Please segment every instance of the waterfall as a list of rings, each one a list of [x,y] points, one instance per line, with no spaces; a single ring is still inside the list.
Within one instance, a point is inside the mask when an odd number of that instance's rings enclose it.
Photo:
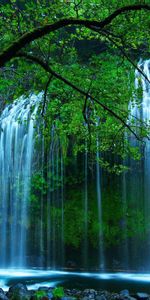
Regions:
[[[87,141],[85,145],[84,162],[84,197],[83,201],[84,215],[84,220],[83,237],[83,265],[86,270],[88,266],[88,158]]]
[[[22,267],[26,265],[26,246],[28,222],[28,199],[30,191],[30,183],[32,172],[32,159],[34,151],[34,125],[36,121],[35,118],[38,107],[38,101],[41,96],[37,97],[33,96],[30,96],[30,101],[22,97],[17,101],[5,108],[0,119],[0,125],[1,129],[0,134],[0,197],[1,201],[0,206],[0,238],[2,242],[0,249],[0,266],[6,267],[6,265]]]
[[[150,141],[146,139],[145,144],[143,151],[143,166],[142,164],[143,170],[143,176],[144,180],[143,184],[144,204],[145,224],[145,226],[147,230],[147,244],[145,254],[148,258],[148,256],[150,252],[150,220],[149,222],[150,216]],[[144,77],[137,74],[137,81],[138,81],[139,76],[141,79],[142,88],[143,92],[143,96],[141,108],[139,114],[141,117],[143,121],[148,123],[150,120],[150,84]],[[140,67],[143,68],[143,72],[147,77],[150,81],[150,60],[146,60],[145,62],[141,63]],[[146,262],[148,267],[150,267],[150,263]],[[138,86],[138,82],[137,82],[137,86]]]
[[[48,181],[49,189],[47,205],[47,266],[49,267],[51,266],[54,270],[57,266],[62,267],[64,264],[64,168],[63,155],[60,140],[58,135],[57,135],[55,126],[52,126],[51,133],[51,139],[48,157]]]
[[[104,243],[103,236],[102,219],[102,205],[101,188],[101,173],[99,161],[100,160],[99,145],[99,139],[97,136],[97,141],[96,145],[97,149],[96,154],[96,182],[97,200],[98,213],[99,231],[99,246],[98,244],[99,250],[99,264],[100,270],[104,271]]]
[[[127,177],[127,172],[125,172],[124,171],[122,181],[123,179],[122,190],[123,195],[122,198],[122,206],[123,216],[122,225],[122,229],[124,233],[124,235],[123,239],[121,252],[122,264],[123,269],[129,269],[129,248],[128,241],[127,224],[127,204],[128,206],[127,199],[127,182],[126,175]],[[126,164],[126,162],[123,163]]]
[[[42,92],[37,95],[31,95],[27,98],[21,97],[12,104],[6,106],[0,118],[0,238],[1,242],[0,253],[0,267],[16,267],[21,268],[29,266],[45,267],[43,266],[52,267],[63,266],[64,262],[64,190],[63,186],[64,182],[64,168],[63,155],[59,138],[56,133],[54,125],[50,132],[51,140],[49,144],[49,152],[45,146],[44,136],[41,133],[41,121],[37,123],[38,111],[43,94]],[[32,179],[35,175],[39,178],[39,182],[36,187],[32,186]],[[45,165],[48,161],[48,169],[45,179]],[[47,188],[43,187],[44,183]],[[35,189],[38,188],[38,193]],[[47,214],[47,219],[44,218]]]
[[[125,219],[124,230],[126,237],[123,251],[127,258],[123,260],[128,264],[129,269],[140,268],[146,269],[148,270],[150,266],[144,258],[142,254],[142,248],[144,245],[144,251],[146,256],[148,257],[150,249],[150,225],[149,221],[150,211],[150,149],[150,141],[146,139],[143,146],[140,146],[138,141],[134,138],[129,137],[132,146],[137,147],[141,147],[141,151],[142,157],[139,162],[133,160],[129,158],[126,162],[130,169],[127,173],[123,175],[123,206],[128,207],[134,207],[134,212],[140,212],[144,211],[144,218],[146,239],[144,243],[139,244],[139,239],[135,237],[133,238],[128,238],[126,234],[129,219],[130,215]],[[150,118],[150,85],[146,79],[136,69],[135,76],[135,88],[137,89],[141,86],[143,95],[140,104],[141,105],[137,104],[136,98],[134,95],[134,101],[130,103],[130,110],[131,112],[130,121],[134,120],[137,132],[138,133],[139,120],[143,122],[149,122]],[[141,59],[138,66],[147,77],[150,81],[150,59],[142,62]]]

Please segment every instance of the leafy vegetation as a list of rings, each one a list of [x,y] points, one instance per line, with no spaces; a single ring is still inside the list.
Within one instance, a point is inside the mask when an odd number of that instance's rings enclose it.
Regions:
[[[34,299],[37,300],[43,299],[43,297],[47,298],[46,295],[47,297],[47,293],[46,292],[41,290],[42,291],[36,291],[34,295]]]
[[[33,40],[24,50],[26,55],[36,56],[46,64],[52,66],[55,72],[59,74],[85,93],[85,96],[55,76],[47,74],[42,67],[26,57],[13,60],[2,69],[1,84],[1,95],[4,103],[12,100],[22,94],[37,93],[45,89],[45,95],[43,99],[42,109],[46,126],[43,129],[43,136],[49,136],[49,130],[54,122],[59,135],[64,144],[64,154],[70,138],[75,141],[74,153],[84,150],[85,140],[91,152],[96,151],[96,139],[98,135],[101,141],[99,151],[117,153],[121,158],[131,154],[134,158],[140,155],[133,151],[125,138],[126,125],[129,113],[129,102],[135,102],[135,94],[139,104],[141,96],[134,88],[134,70],[140,55],[146,57],[149,50],[149,21],[148,6],[144,0],[145,8],[128,11],[128,13],[120,13],[105,27],[99,30],[92,27],[88,28],[84,26],[71,26],[62,28],[45,35],[41,38]],[[1,52],[12,44],[24,34],[29,33],[39,27],[45,26],[60,20],[72,18],[79,20],[83,19],[92,20],[104,20],[115,11],[127,5],[134,6],[135,1],[110,1],[105,2],[95,0],[91,2],[87,1],[54,1],[48,4],[46,0],[38,1],[29,0],[25,2],[13,0],[1,4]],[[150,126],[146,125],[145,130],[140,129],[137,135],[141,139],[148,134],[146,129]],[[134,132],[134,119],[129,128]],[[143,126],[139,120],[139,127]],[[110,162],[102,167],[109,166]]]
[[[56,299],[64,297],[64,291],[63,287],[57,287],[53,289],[52,292],[54,298]]]

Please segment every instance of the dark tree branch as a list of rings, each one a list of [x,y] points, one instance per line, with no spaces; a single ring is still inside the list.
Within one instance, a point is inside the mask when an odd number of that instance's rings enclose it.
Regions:
[[[98,29],[102,29],[113,21],[115,18],[123,13],[127,12],[140,10],[142,9],[146,10],[150,10],[150,5],[144,4],[138,4],[136,5],[131,5],[123,7],[118,9],[113,13],[101,21],[90,20],[74,19],[63,19],[52,24],[48,24],[38,28],[34,29],[34,30],[23,35],[16,41],[10,46],[6,49],[0,54],[0,67],[4,66],[6,62],[10,61],[17,53],[17,52],[23,48],[31,42],[46,35],[59,29],[70,25],[78,25],[83,26],[92,30]]]
[[[112,44],[113,44],[117,47],[124,56],[133,66],[150,84],[150,81],[146,74],[137,66],[139,65],[136,65],[124,50],[119,44],[118,46],[118,43],[111,38],[103,29],[101,32]]]
[[[91,147],[91,124],[93,123],[90,119],[90,115],[88,111],[89,109],[87,105],[88,97],[88,96],[87,97],[86,95],[85,100],[82,112],[84,119],[87,125],[89,137],[89,151]],[[87,91],[87,95],[90,95],[89,94],[92,86],[93,80],[93,78],[92,78],[88,89]]]
[[[83,116],[87,125],[88,123],[89,125],[90,121],[87,115],[87,102],[88,98],[86,95],[85,100],[82,112],[83,114]],[[87,93],[86,92],[87,96],[90,92],[91,87],[92,85],[93,79],[92,77]]]
[[[75,0],[74,3],[74,9],[76,13],[77,19],[79,17],[78,8],[82,2],[82,0],[80,0],[77,4]]]
[[[101,106],[101,107],[116,119],[120,121],[136,138],[137,140],[141,141],[140,137],[136,134],[128,124],[117,114],[113,111],[107,106],[101,102],[91,95],[81,89],[75,85],[67,79],[63,77],[52,69],[44,62],[39,58],[29,54],[27,54],[23,52],[21,54],[21,52],[17,54],[16,57],[20,57],[25,58],[40,65],[45,71],[51,74],[56,78],[72,88],[84,96],[90,99],[94,102]]]

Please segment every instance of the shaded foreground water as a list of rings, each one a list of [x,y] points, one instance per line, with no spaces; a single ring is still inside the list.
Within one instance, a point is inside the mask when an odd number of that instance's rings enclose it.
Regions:
[[[124,289],[128,289],[132,293],[136,293],[137,291],[150,293],[150,274],[130,273],[89,273],[71,272],[43,270],[36,270],[28,269],[24,270],[14,269],[0,269],[0,287],[7,291],[10,286],[18,282],[26,284],[29,290],[32,289],[37,289],[44,286],[49,287],[64,286],[62,287],[71,289],[76,288],[82,290],[88,288],[92,288],[98,290],[107,290],[111,292],[119,292]]]

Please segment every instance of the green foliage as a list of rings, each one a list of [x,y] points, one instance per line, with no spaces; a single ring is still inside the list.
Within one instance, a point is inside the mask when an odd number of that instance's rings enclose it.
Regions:
[[[45,291],[36,291],[34,295],[34,299],[36,300],[40,300],[44,298],[42,297],[46,297],[46,295],[47,295]]]
[[[147,12],[143,10],[120,15],[106,28],[106,32],[97,33],[83,27],[71,27],[62,29],[51,33],[27,46],[26,51],[32,53],[45,61],[52,66],[54,70],[73,83],[84,91],[89,91],[99,101],[117,114],[127,123],[129,113],[129,102],[137,102],[140,108],[141,102],[141,88],[134,90],[134,69],[132,65],[126,58],[124,60],[120,47],[133,61],[136,65],[140,52],[144,58],[149,50],[149,16]],[[100,151],[105,153],[109,152],[119,155],[120,159],[127,157],[129,155],[135,159],[139,159],[139,155],[135,150],[131,150],[130,145],[124,142],[124,137],[126,133],[125,127],[109,113],[97,104],[92,102],[88,98],[87,108],[90,112],[89,120],[90,126],[86,126],[83,114],[83,108],[85,101],[84,97],[67,85],[53,77],[48,88],[46,110],[44,118],[44,127],[42,131],[48,145],[50,137],[49,133],[51,127],[54,123],[57,128],[57,132],[62,142],[64,158],[67,154],[70,139],[74,140],[74,147],[73,152],[75,156],[79,152],[84,151],[84,145],[87,141],[89,149],[92,153],[96,151],[96,140],[98,136],[101,141],[100,146]],[[65,18],[85,18],[89,19],[102,20],[108,16],[115,10],[123,6],[135,4],[135,0],[121,1],[106,1],[108,2],[94,0],[92,3],[86,0],[78,3],[71,1],[54,1],[48,4],[46,0],[38,1],[29,0],[25,3],[22,1],[11,1],[11,3],[3,3],[1,6],[2,17],[0,21],[1,29],[1,52],[22,34],[40,26]],[[37,93],[45,88],[49,75],[39,66],[27,61],[15,59],[13,63],[8,64],[7,70],[3,70],[0,82],[1,90],[1,95],[4,99],[4,104],[23,94],[28,94],[32,92]],[[142,139],[149,134],[149,125],[139,124],[139,130],[138,134]],[[122,172],[121,164],[117,170],[116,165],[112,166],[108,162],[104,163],[101,160],[100,163],[111,172]],[[134,129],[135,123],[132,119],[130,126]],[[98,117],[100,120],[99,126],[95,126]]]
[[[33,192],[33,190],[37,193],[35,194],[46,195],[47,191],[47,182],[43,175],[39,172],[36,172],[32,177],[32,181],[31,186]],[[34,199],[33,200],[34,202]]]
[[[53,289],[52,292],[54,298],[56,299],[64,297],[64,291],[63,287],[57,287]]]

